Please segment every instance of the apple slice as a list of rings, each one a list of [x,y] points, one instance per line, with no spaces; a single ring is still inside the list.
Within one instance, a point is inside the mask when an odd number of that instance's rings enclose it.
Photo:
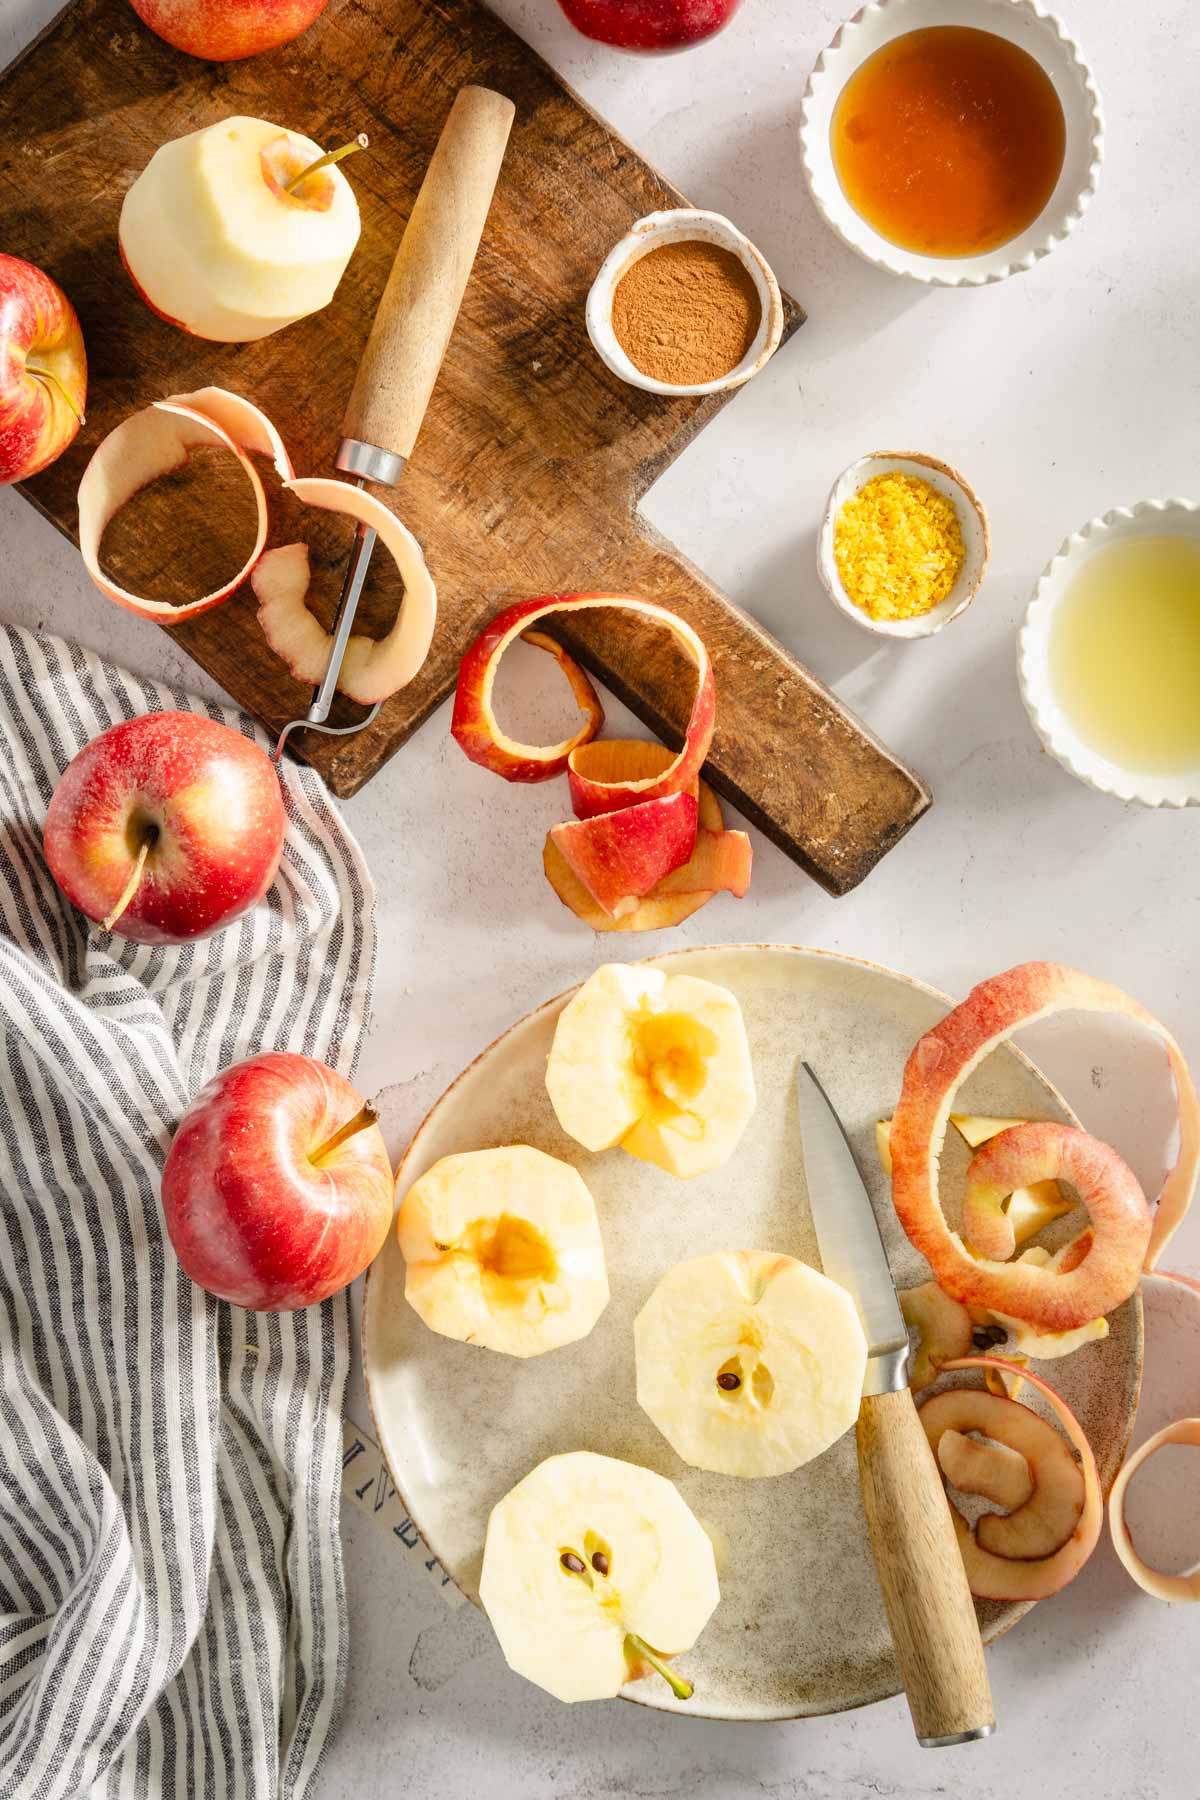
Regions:
[[[595,732],[590,720],[573,738],[549,747],[529,745],[507,737],[496,720],[492,698],[496,671],[506,650],[536,622],[553,614],[615,608],[664,625],[688,653],[697,668],[697,690],[683,748],[660,774],[636,780],[601,781],[581,770],[572,783],[572,800],[577,817],[607,812],[635,803],[690,789],[707,755],[715,720],[715,691],[711,663],[702,640],[688,623],[667,609],[636,597],[599,593],[547,595],[518,602],[496,616],[467,651],[460,663],[451,732],[467,757],[511,781],[538,782],[576,767],[576,758]]]
[[[594,1153],[617,1146],[684,1179],[720,1167],[733,1153],[756,1104],[753,1074],[741,1008],[732,992],[699,978],[640,965],[606,964],[594,972],[565,1006],[557,1022],[546,1071],[546,1088],[562,1129]]]
[[[972,1346],[973,1321],[969,1310],[941,1290],[935,1282],[930,1281],[898,1294],[901,1310],[906,1324],[918,1333],[917,1351],[910,1370],[910,1385],[917,1390],[930,1385],[945,1362],[970,1354]]]
[[[1180,1049],[1165,1027],[1119,989],[1054,963],[1026,964],[984,982],[917,1043],[906,1064],[900,1101],[892,1124],[893,1198],[897,1214],[912,1243],[926,1257],[940,1286],[967,1304],[979,1304],[1050,1331],[1070,1330],[1122,1303],[1136,1287],[1140,1268],[1152,1269],[1188,1207],[1200,1159],[1200,1104]],[[1014,1188],[1063,1175],[1079,1189],[1093,1220],[1087,1253],[1077,1268],[1052,1270],[973,1255],[943,1215],[937,1196],[937,1160],[957,1089],[989,1052],[1023,1026],[1067,1008],[1118,1012],[1152,1030],[1163,1042],[1175,1083],[1180,1131],[1180,1154],[1162,1187],[1153,1217],[1135,1178],[1117,1154],[1085,1134],[1054,1124],[1029,1124],[1010,1129],[977,1152],[968,1174],[968,1189],[982,1188],[981,1205],[1002,1218],[1002,1198]]]
[[[714,1551],[707,1535],[671,1481],[643,1467],[592,1452],[574,1452],[545,1459],[498,1503],[489,1516],[479,1594],[510,1668],[566,1703],[614,1697],[649,1664],[669,1682],[678,1699],[690,1698],[693,1687],[670,1669],[664,1659],[692,1648],[720,1599]]]
[[[552,829],[549,836],[571,869],[606,913],[615,919],[636,909],[639,900],[656,887],[663,877],[690,860],[697,834],[698,802],[692,794],[679,792],[610,813],[564,823]]]
[[[417,540],[375,495],[334,478],[299,478],[284,484],[303,504],[346,515],[375,530],[381,543],[396,563],[404,583],[404,597],[395,623],[379,641],[356,633],[349,638],[337,690],[366,706],[380,702],[407,685],[421,669],[429,652],[436,621],[436,590]],[[309,555],[305,544],[292,544],[267,551],[253,571],[250,581],[259,602],[258,619],[269,644],[297,680],[314,687],[325,677],[334,640],[308,608]]]
[[[248,434],[257,450],[265,434],[273,430],[258,410],[228,395],[235,407],[216,403],[223,420],[183,400],[159,401],[126,419],[103,439],[86,466],[78,491],[79,543],[85,567],[96,586],[116,603],[137,614],[165,624],[193,617],[223,602],[242,584],[260,557],[267,538],[268,512],[262,483],[241,439]],[[177,604],[136,595],[107,577],[100,567],[100,550],[105,530],[118,511],[142,488],[185,465],[192,449],[215,446],[235,456],[250,483],[258,512],[254,548],[235,576],[198,600]],[[203,390],[205,394],[223,396],[223,390]]]
[[[868,1347],[854,1302],[847,1292],[818,1271],[787,1255],[748,1250],[704,1255],[676,1265],[663,1276],[637,1316],[634,1327],[638,1402],[682,1459],[696,1468],[750,1479],[787,1474],[821,1454],[855,1423],[861,1402]]]
[[[539,1355],[588,1335],[610,1298],[595,1202],[577,1169],[530,1146],[515,1145],[443,1157],[408,1189],[397,1214],[398,1240],[407,1265],[405,1298],[429,1327],[443,1335],[519,1357]]]
[[[1026,1373],[1024,1377],[1050,1407],[1081,1460],[1077,1465],[1057,1431],[1026,1405],[979,1388],[954,1388],[929,1398],[917,1409],[936,1458],[944,1430],[978,1431],[1024,1454],[1034,1480],[1034,1494],[1024,1507],[1008,1515],[985,1514],[974,1531],[955,1506],[952,1515],[972,1594],[979,1598],[1018,1601],[1045,1598],[1070,1582],[1091,1555],[1099,1536],[1104,1510],[1095,1458],[1083,1428],[1058,1394],[1039,1377]],[[972,1356],[945,1364],[944,1374],[972,1368],[1010,1373],[1009,1365],[999,1358]],[[1038,1548],[1066,1529],[1066,1535],[1050,1550]]]

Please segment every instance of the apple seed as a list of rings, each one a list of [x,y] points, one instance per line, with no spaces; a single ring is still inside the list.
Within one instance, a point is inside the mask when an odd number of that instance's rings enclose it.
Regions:
[[[574,1574],[581,1574],[585,1572],[585,1565],[582,1559],[570,1551],[564,1551],[560,1557],[560,1562],[563,1567]]]

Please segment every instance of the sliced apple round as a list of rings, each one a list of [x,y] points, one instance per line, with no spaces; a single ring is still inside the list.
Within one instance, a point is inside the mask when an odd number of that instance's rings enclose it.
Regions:
[[[669,1680],[679,1699],[690,1697],[691,1685],[672,1673],[663,1660],[692,1648],[721,1597],[711,1541],[670,1480],[639,1466],[591,1452],[572,1452],[545,1459],[497,1504],[489,1518],[479,1594],[510,1668],[566,1703],[611,1698],[650,1664]]]
[[[559,1017],[547,1065],[546,1086],[562,1129],[592,1152],[621,1146],[631,1154],[686,1179],[721,1166],[734,1151],[756,1104],[753,1075],[741,1008],[732,992],[702,979],[643,966],[608,964],[595,971],[568,1003]]]
[[[594,1201],[580,1174],[572,1167],[534,1148],[518,1145],[457,1154],[441,1159],[407,1191],[398,1212],[397,1231],[406,1266],[405,1298],[429,1327],[443,1335],[519,1357],[538,1355],[587,1336],[607,1303],[609,1294],[604,1255]]]
[[[374,531],[395,562],[404,583],[404,597],[394,625],[379,641],[357,633],[349,638],[337,690],[366,706],[382,701],[411,682],[426,661],[436,624],[436,590],[417,540],[379,499],[365,490],[333,478],[299,478],[284,484],[303,504],[346,515]],[[312,687],[320,683],[328,667],[334,639],[307,606],[310,570],[307,545],[296,543],[272,549],[260,558],[250,580],[259,603],[258,618],[268,642],[296,679]]]
[[[675,1266],[664,1275],[636,1318],[634,1326],[638,1401],[684,1462],[709,1471],[751,1478],[787,1474],[820,1454],[854,1424],[859,1412],[868,1349],[855,1305],[845,1290],[811,1267],[788,1256],[757,1250],[708,1254]]]

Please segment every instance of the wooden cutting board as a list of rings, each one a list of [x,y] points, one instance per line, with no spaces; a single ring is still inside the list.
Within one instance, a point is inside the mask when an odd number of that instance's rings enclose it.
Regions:
[[[717,678],[718,722],[707,773],[714,786],[832,893],[848,892],[928,807],[929,792],[810,674],[639,517],[640,497],[728,397],[666,401],[622,385],[592,353],[583,324],[584,297],[603,255],[641,214],[683,203],[680,194],[595,116],[524,42],[474,0],[336,0],[294,45],[240,63],[207,65],[173,51],[142,26],[125,0],[75,0],[0,81],[0,244],[53,273],[73,300],[84,326],[91,371],[87,426],[70,451],[22,491],[55,525],[74,538],[78,478],[95,443],[127,414],[156,398],[214,383],[247,394],[275,419],[300,474],[331,473],[344,404],[402,229],[456,90],[467,81],[494,87],[514,99],[518,117],[473,278],[414,456],[391,501],[422,544],[439,589],[439,630],[426,668],[360,736],[300,739],[300,748],[344,797],[369,780],[451,691],[462,650],[502,603],[535,592],[601,588],[647,595],[688,616],[711,648]],[[264,116],[332,146],[365,129],[372,147],[347,167],[362,209],[363,237],[333,302],[325,311],[256,344],[224,346],[193,339],[156,318],[136,297],[118,261],[116,227],[122,195],[160,143],[234,112]],[[251,517],[236,473],[214,465],[156,485],[122,514],[105,541],[106,562],[139,591],[177,599],[205,591],[245,557]],[[654,634],[604,613],[562,634],[586,664],[661,737],[678,744],[691,700],[690,668]],[[265,646],[248,588],[217,609],[173,628],[190,655],[271,729],[302,713],[309,697]],[[350,534],[335,520],[274,500],[272,541],[310,540],[318,605],[331,617]],[[374,632],[394,616],[400,591],[377,555],[361,619]],[[82,634],[102,644],[102,597]],[[787,336],[804,317],[788,299]]]

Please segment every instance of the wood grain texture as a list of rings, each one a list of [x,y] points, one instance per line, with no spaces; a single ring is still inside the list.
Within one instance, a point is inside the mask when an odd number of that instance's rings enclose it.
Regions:
[[[946,1739],[994,1725],[994,1713],[977,1618],[942,1481],[908,1388],[863,1398],[857,1434],[863,1504],[892,1637],[917,1736],[923,1742]]]
[[[390,502],[423,545],[439,588],[440,627],[426,668],[359,736],[302,739],[303,751],[343,796],[367,781],[451,691],[462,650],[499,606],[528,593],[604,587],[641,593],[686,615],[709,643],[717,678],[718,728],[707,773],[713,785],[834,894],[852,889],[927,808],[929,792],[815,679],[638,517],[639,498],[730,396],[665,401],[619,383],[592,352],[582,321],[586,292],[603,256],[639,215],[683,203],[680,195],[577,99],[530,48],[474,0],[336,0],[297,43],[244,62],[210,66],[176,53],[142,27],[125,0],[76,0],[0,82],[0,243],[55,275],[83,319],[91,371],[87,426],[69,452],[23,491],[63,532],[76,535],[76,484],[94,444],[127,414],[154,399],[214,382],[248,394],[276,419],[301,474],[331,472],[347,397],[401,235],[455,93],[467,82],[495,89],[515,101],[516,122],[475,268],[413,458]],[[361,242],[333,301],[323,312],[253,345],[215,346],[170,328],[136,299],[118,261],[115,229],[122,196],[159,143],[235,112],[264,116],[332,145],[365,128],[372,145],[349,169],[364,221]],[[105,562],[128,584],[170,600],[205,591],[246,553],[247,509],[235,477],[199,458],[200,468],[157,484],[128,508],[105,538]],[[303,712],[309,697],[266,649],[248,588],[218,609],[173,628],[180,642],[232,695],[272,729]],[[677,744],[690,699],[690,677],[667,646],[612,615],[572,632],[573,647],[656,733]],[[294,505],[270,483],[273,543],[301,535],[313,546],[314,608],[331,619],[351,531]],[[362,630],[378,633],[394,615],[400,590],[377,557],[359,613]],[[102,597],[80,633],[103,648]],[[358,710],[340,701],[333,722],[349,722]],[[787,337],[804,316],[787,300]]]

